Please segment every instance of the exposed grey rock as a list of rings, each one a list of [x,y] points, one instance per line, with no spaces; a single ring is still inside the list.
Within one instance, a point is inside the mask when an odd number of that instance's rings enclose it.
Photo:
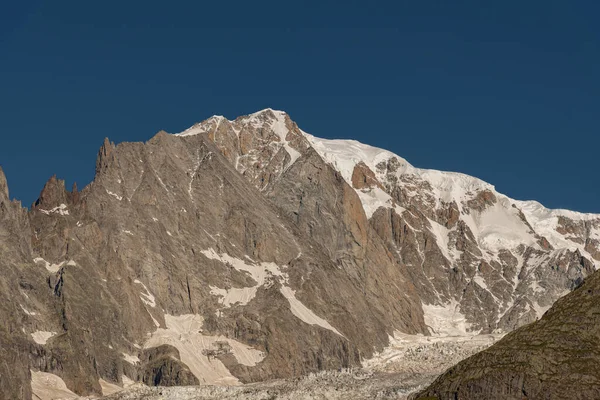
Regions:
[[[575,287],[595,269],[600,235],[600,218],[551,211],[507,199],[489,185],[470,177],[418,170],[395,155],[354,142],[328,145],[301,131],[286,113],[268,110],[231,121],[215,116],[176,136],[161,131],[146,143],[112,143],[106,138],[97,156],[95,180],[83,189],[66,190],[64,182],[52,176],[29,212],[9,199],[4,176],[0,170],[0,216],[1,316],[8,321],[0,335],[10,366],[0,371],[6,395],[28,398],[29,369],[58,375],[73,392],[82,395],[100,395],[100,378],[119,385],[125,376],[150,383],[171,384],[211,383],[214,376],[203,375],[203,367],[244,383],[301,376],[319,371],[355,367],[385,347],[396,330],[411,334],[433,334],[508,331],[535,320],[558,298]],[[231,352],[207,347],[201,368],[186,351],[184,340],[192,341],[199,334],[209,343],[227,342]],[[176,318],[191,314],[198,325],[180,327]],[[239,345],[263,355],[245,360]],[[172,334],[173,348],[165,348],[159,337]],[[32,339],[38,331],[49,337],[43,344]],[[538,213],[558,219],[552,228]],[[343,156],[347,148],[354,152],[350,161]]]
[[[5,174],[1,166],[0,167],[0,200],[3,201],[9,200],[9,191]]]
[[[26,211],[22,209],[19,202],[9,200],[9,194],[4,173],[0,168],[0,271],[0,321],[0,361],[0,398],[14,399],[31,397],[29,362],[30,353],[35,351],[35,344],[28,341],[21,328],[25,318],[23,307],[30,307],[23,294],[29,293],[33,285],[44,283],[28,271],[31,263],[28,259],[31,253],[29,238],[29,228]]]
[[[184,386],[199,385],[199,381],[193,374],[185,364],[180,361],[179,351],[172,346],[167,345],[163,345],[158,347],[149,349],[145,351],[142,357],[142,364],[139,370],[139,381],[149,386]]]
[[[559,222],[551,233],[561,235],[553,239],[554,247],[545,236],[547,230],[533,227],[521,207],[532,208],[532,203],[516,202],[496,192],[492,186],[476,179],[459,174],[432,172],[417,169],[393,154],[349,141],[344,143],[315,140],[298,129],[287,114],[269,109],[231,121],[221,117],[214,117],[191,128],[180,135],[187,139],[203,135],[214,141],[233,165],[279,207],[296,208],[291,216],[300,224],[301,211],[315,199],[315,191],[295,175],[294,171],[306,165],[306,159],[317,159],[319,171],[324,170],[320,160],[333,167],[339,180],[345,183],[361,196],[381,190],[392,198],[369,216],[370,224],[386,246],[396,265],[416,288],[420,302],[439,307],[457,303],[457,310],[465,319],[470,332],[491,332],[498,329],[508,331],[539,318],[543,310],[590,272],[589,268],[579,268],[577,258],[582,255],[590,265],[595,263],[598,250],[594,228],[600,221],[597,216],[565,215],[559,213]],[[521,246],[510,244],[504,247],[482,237],[486,232],[472,232],[475,220],[498,209],[508,218],[515,219],[523,235],[529,235],[531,240]],[[315,201],[317,211],[326,210],[305,227],[309,235],[321,224],[336,232],[348,232],[347,228],[333,227],[338,214],[325,208],[324,203]],[[589,225],[592,229],[577,228],[578,240],[566,236],[563,219]],[[575,264],[564,269],[553,270],[549,267],[559,259],[570,260]],[[378,211],[397,214],[395,224],[381,217]],[[502,235],[511,236],[511,221],[508,225],[497,240],[505,240]],[[310,184],[321,184],[322,175],[310,177]],[[375,152],[379,161],[369,166],[370,156]],[[565,239],[580,245],[577,249],[565,245]],[[329,242],[326,246],[334,259],[339,256],[331,254],[334,244]],[[579,275],[565,274],[565,270],[580,271]],[[318,239],[335,237],[330,233]],[[343,170],[352,166],[346,177]],[[432,332],[439,328],[429,326]],[[343,151],[350,152],[346,159]]]

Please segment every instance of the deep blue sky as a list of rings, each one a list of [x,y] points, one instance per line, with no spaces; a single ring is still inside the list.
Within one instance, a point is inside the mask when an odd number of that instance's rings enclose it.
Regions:
[[[92,180],[96,155],[105,135],[115,142],[147,140],[161,129],[174,133],[216,113],[231,118],[269,107],[286,110],[305,131],[326,138],[351,138],[394,151],[416,166],[469,173],[496,185],[497,190],[517,199],[535,199],[548,206],[600,213],[600,181],[597,168],[600,143],[600,1],[507,1],[485,6],[480,1],[306,2],[188,1],[32,1],[3,3],[0,12],[0,162],[8,177],[11,194],[28,205],[35,200],[46,180],[53,174],[82,186]]]

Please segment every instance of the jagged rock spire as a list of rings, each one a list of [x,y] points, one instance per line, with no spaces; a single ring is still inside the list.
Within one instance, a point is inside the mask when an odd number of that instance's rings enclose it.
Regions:
[[[9,198],[9,192],[6,178],[3,170],[1,166],[0,167],[0,200],[8,200]]]
[[[105,138],[102,146],[99,151],[96,164],[96,176],[102,171],[107,168],[111,159],[112,154],[115,147],[114,143],[110,142],[108,138]]]
[[[80,198],[80,194],[78,188],[78,186],[76,182],[74,182],[72,186],[71,195],[72,202],[76,204],[79,202]]]
[[[65,181],[57,179],[56,175],[53,175],[48,181],[45,185],[38,199],[35,204],[37,206],[49,207],[53,207],[57,206],[62,203],[67,203],[67,193],[65,187]]]

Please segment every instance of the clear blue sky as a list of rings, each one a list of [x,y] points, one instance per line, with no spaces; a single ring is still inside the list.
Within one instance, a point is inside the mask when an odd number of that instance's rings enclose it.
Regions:
[[[115,142],[147,140],[161,129],[174,133],[216,113],[231,118],[268,107],[287,111],[304,130],[324,138],[351,138],[394,151],[416,166],[469,173],[496,185],[497,190],[517,199],[535,199],[548,206],[600,213],[600,184],[598,164],[600,149],[600,1],[498,1],[492,6],[480,1],[372,1],[368,2],[200,1],[42,1],[4,2],[0,11],[0,163],[6,171],[12,196],[31,204],[51,174],[83,186],[92,180],[96,155],[105,135]]]

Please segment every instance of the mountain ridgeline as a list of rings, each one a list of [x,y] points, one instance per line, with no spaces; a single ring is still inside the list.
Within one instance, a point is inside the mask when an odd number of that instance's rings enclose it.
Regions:
[[[32,382],[40,372],[60,378],[69,390],[79,395],[101,394],[108,385],[135,381],[153,385],[234,384],[300,376],[320,370],[354,367],[383,349],[395,332],[429,335],[468,335],[512,330],[538,320],[557,299],[577,287],[600,263],[600,216],[545,208],[538,203],[515,201],[497,192],[492,185],[467,175],[415,168],[396,154],[351,140],[322,140],[302,131],[285,112],[268,109],[230,121],[216,115],[178,134],[160,132],[147,142],[114,144],[105,139],[97,158],[95,180],[83,189],[66,190],[63,181],[51,177],[30,211],[10,199],[4,174],[0,171],[0,319],[6,322],[0,326],[0,398],[32,398]],[[542,325],[548,316],[530,327]]]

